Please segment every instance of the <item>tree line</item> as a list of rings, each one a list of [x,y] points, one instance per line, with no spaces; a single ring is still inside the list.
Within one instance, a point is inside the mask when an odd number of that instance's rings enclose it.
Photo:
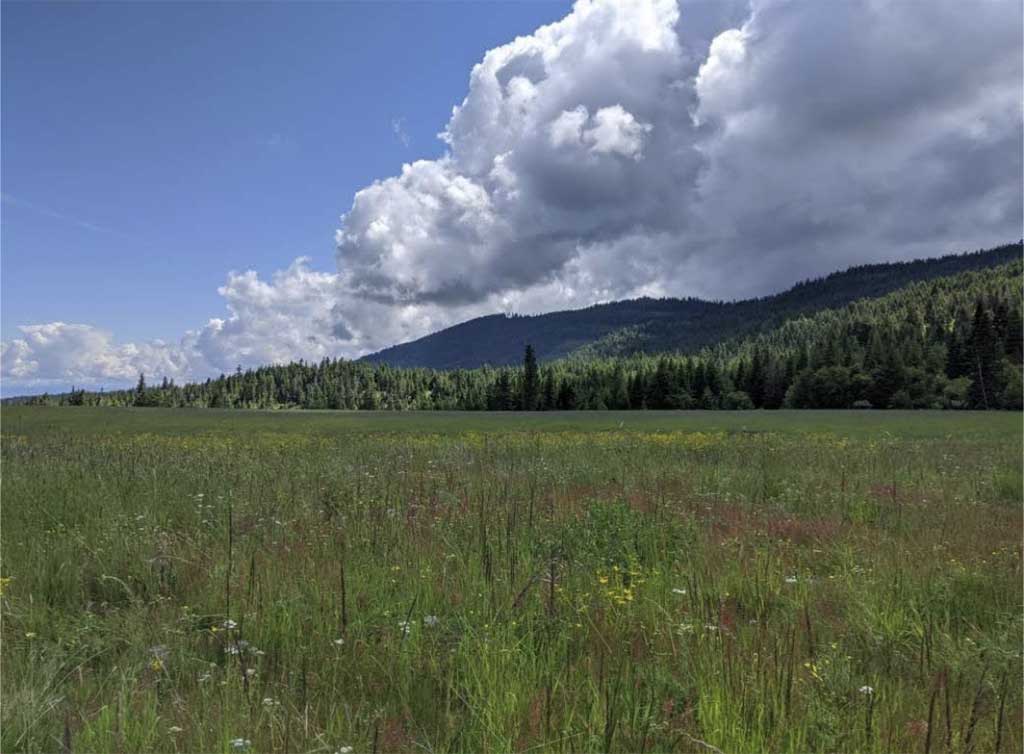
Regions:
[[[602,358],[585,349],[575,356],[540,365],[533,347],[527,344],[521,366],[440,371],[335,359],[268,366],[180,386],[166,379],[152,386],[141,375],[136,389],[105,392],[74,390],[68,394],[33,398],[39,404],[273,409],[278,408],[358,410],[515,410],[688,409],[867,408],[1022,409],[1022,262],[915,283],[890,294],[788,320],[772,330],[687,354],[643,354]]]

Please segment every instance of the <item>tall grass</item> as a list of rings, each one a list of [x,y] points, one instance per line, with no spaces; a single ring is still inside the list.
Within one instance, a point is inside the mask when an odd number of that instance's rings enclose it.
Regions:
[[[806,431],[742,432],[524,430],[522,417],[477,432],[321,432],[290,417],[287,431],[230,431],[220,418],[194,414],[175,431],[139,432],[138,415],[103,432],[71,429],[62,414],[21,411],[3,435],[2,694],[0,748],[5,751],[410,751],[886,751],[963,752],[1022,750],[1021,437],[952,431],[893,435],[864,424],[848,436]]]

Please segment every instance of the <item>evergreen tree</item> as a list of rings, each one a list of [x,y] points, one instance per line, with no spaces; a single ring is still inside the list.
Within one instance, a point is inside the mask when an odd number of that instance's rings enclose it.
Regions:
[[[563,380],[560,385],[558,395],[557,404],[559,410],[573,410],[577,408],[576,401],[576,393],[571,383],[567,380]]]
[[[630,408],[634,410],[646,408],[646,404],[645,395],[646,393],[643,372],[638,370],[632,377],[629,384],[629,398]]]
[[[514,409],[514,402],[510,375],[507,370],[501,370],[496,381],[492,404],[492,410],[507,411]]]
[[[532,411],[538,409],[538,404],[540,388],[537,360],[532,345],[526,344],[523,366],[523,377],[521,401],[522,409],[526,411]]]
[[[146,386],[144,373],[140,373],[138,382],[135,391],[135,396],[134,405],[139,406],[145,404]]]
[[[557,401],[555,377],[553,369],[546,370],[542,393],[542,409],[546,411],[555,410],[557,407]]]
[[[976,304],[971,331],[968,343],[970,368],[969,375],[972,379],[972,385],[969,394],[969,400],[974,407],[987,409],[994,406],[993,402],[997,389],[996,371],[999,361],[1000,349],[992,321],[981,299]]]
[[[741,386],[738,381],[737,387],[744,390],[747,394],[754,407],[760,408],[764,405],[765,391],[765,367],[764,363],[765,357],[761,349],[755,349],[749,373],[747,377],[745,386]]]
[[[648,407],[652,409],[665,409],[670,408],[670,397],[673,391],[673,383],[668,360],[664,357],[659,360],[653,377],[648,396]]]

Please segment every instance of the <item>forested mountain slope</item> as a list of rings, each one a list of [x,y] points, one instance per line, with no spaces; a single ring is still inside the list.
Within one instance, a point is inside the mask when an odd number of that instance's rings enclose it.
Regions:
[[[572,357],[541,365],[529,347],[520,366],[448,371],[326,359],[316,364],[296,363],[255,369],[196,384],[148,386],[141,380],[136,390],[101,393],[78,392],[30,399],[32,403],[71,405],[190,406],[227,408],[406,409],[491,410],[821,408],[940,408],[1021,409],[1022,399],[1022,260],[915,283],[888,294],[790,319],[772,330],[724,341],[688,355],[678,353]]]
[[[789,318],[847,304],[858,299],[878,297],[914,282],[955,274],[963,271],[988,268],[1021,258],[1022,247],[1020,243],[977,252],[909,262],[857,266],[819,279],[803,282],[780,294],[738,302],[712,302],[695,299],[637,299],[593,306],[588,308],[531,316],[491,315],[474,319],[419,339],[368,355],[362,360],[399,367],[426,367],[438,369],[473,368],[487,364],[498,366],[519,363],[526,343],[532,344],[540,361],[554,360],[578,352],[591,357],[672,351],[688,353],[724,340],[772,328]]]

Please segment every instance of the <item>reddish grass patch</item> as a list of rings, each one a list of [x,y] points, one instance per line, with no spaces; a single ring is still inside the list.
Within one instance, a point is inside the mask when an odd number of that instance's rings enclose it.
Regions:
[[[804,545],[834,542],[845,528],[844,524],[834,519],[800,519],[793,517],[786,517],[766,520],[766,532],[769,537],[787,540],[799,545]]]

